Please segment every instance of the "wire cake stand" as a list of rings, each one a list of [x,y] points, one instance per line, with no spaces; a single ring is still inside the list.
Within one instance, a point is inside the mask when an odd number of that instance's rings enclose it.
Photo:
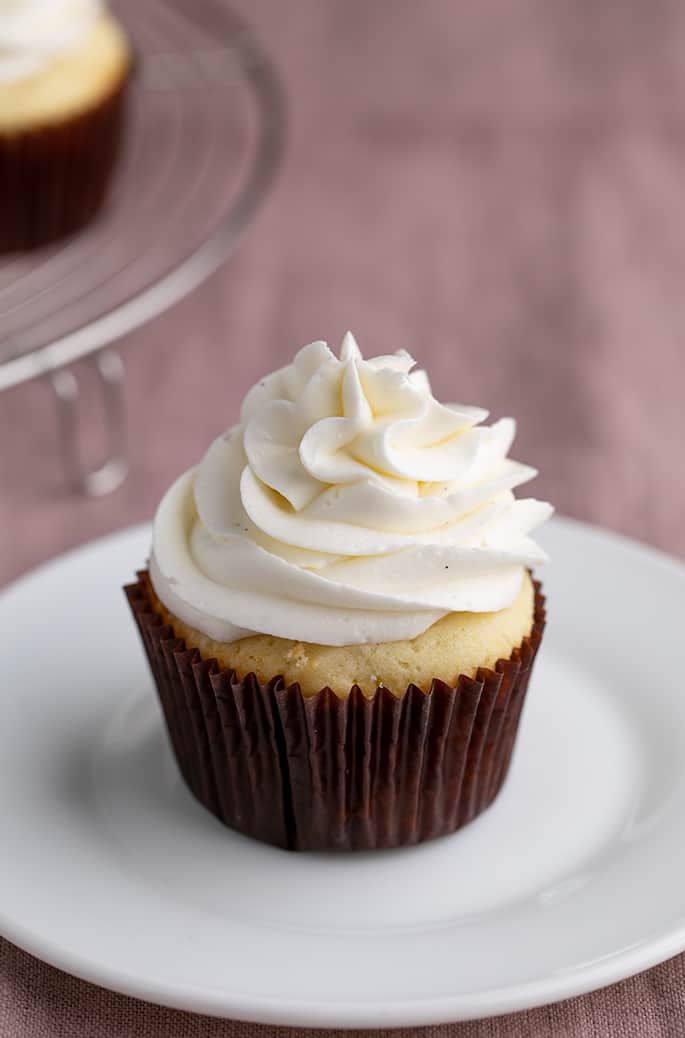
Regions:
[[[57,245],[0,259],[0,390],[41,376],[49,380],[56,396],[64,461],[70,484],[90,495],[105,494],[120,484],[127,472],[122,386],[124,374],[122,361],[113,344],[187,295],[227,259],[259,207],[278,169],[284,134],[284,105],[279,82],[272,64],[242,20],[219,0],[119,0],[112,5],[135,43],[137,66],[130,94],[122,158],[104,211],[87,229]],[[108,454],[99,469],[87,469],[79,441],[79,384],[69,365],[84,357],[90,358],[102,390]]]

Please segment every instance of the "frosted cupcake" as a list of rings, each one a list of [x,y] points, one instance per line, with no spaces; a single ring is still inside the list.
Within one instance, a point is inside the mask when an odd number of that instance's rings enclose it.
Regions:
[[[119,148],[125,91],[132,67],[132,51],[123,30],[98,0],[0,0],[0,251],[34,248],[77,230],[92,218],[102,203]]]
[[[196,797],[227,824],[259,839],[292,849],[366,849],[411,844],[453,831],[479,814],[495,798],[507,772],[526,689],[544,623],[543,598],[529,571],[545,557],[529,534],[552,510],[535,499],[515,499],[513,489],[536,475],[534,470],[507,458],[516,427],[510,418],[483,426],[487,413],[477,408],[440,404],[433,398],[427,376],[405,352],[364,361],[351,334],[346,335],[338,359],[322,341],[304,347],[289,366],[261,380],[244,399],[240,422],[212,444],[198,467],[183,474],[164,496],[156,515],[149,568],[127,590],[144,642],[180,769]]]

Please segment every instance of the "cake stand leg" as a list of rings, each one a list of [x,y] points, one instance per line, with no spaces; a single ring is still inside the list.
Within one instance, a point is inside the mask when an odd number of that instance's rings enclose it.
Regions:
[[[92,358],[102,392],[107,451],[105,462],[96,469],[88,469],[84,464],[80,441],[78,416],[79,406],[79,386],[75,375],[69,369],[61,369],[50,376],[58,407],[58,417],[62,454],[66,478],[69,486],[89,496],[102,496],[115,490],[125,479],[128,469],[126,449],[126,434],[123,389],[124,369],[122,359],[115,350],[108,348],[100,351]]]

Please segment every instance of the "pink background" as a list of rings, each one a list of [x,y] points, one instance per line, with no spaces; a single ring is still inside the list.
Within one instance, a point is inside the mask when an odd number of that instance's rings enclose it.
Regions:
[[[677,1],[491,0],[464,6],[447,0],[239,0],[281,68],[291,104],[288,156],[276,189],[235,258],[187,301],[124,343],[132,468],[127,483],[112,496],[87,502],[63,489],[49,388],[36,382],[0,397],[0,584],[73,544],[150,517],[163,489],[233,420],[245,388],[314,337],[336,344],[349,326],[368,354],[407,347],[429,371],[438,394],[519,418],[515,455],[542,472],[532,491],[566,513],[598,522],[685,557],[685,482],[683,478],[685,359],[685,77],[682,71],[685,7]],[[268,1031],[196,1018],[137,1004],[66,977],[0,942],[0,1036],[261,1035]],[[611,990],[523,1016],[423,1032],[432,1035],[676,1035],[685,1027],[685,961],[682,957]],[[97,446],[97,413],[84,416],[92,443]]]

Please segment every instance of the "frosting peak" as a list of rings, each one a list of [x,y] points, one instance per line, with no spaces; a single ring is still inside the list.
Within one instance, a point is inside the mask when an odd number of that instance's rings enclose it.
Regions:
[[[213,443],[198,468],[180,478],[161,503],[155,524],[151,573],[158,596],[185,621],[216,640],[230,641],[254,632],[331,645],[413,638],[449,611],[496,611],[511,604],[520,588],[524,569],[546,558],[527,534],[551,513],[551,506],[533,499],[515,500],[512,489],[536,475],[535,470],[506,458],[516,430],[512,418],[483,426],[488,413],[478,408],[439,403],[432,395],[429,380],[405,351],[364,361],[352,334],[345,335],[338,359],[323,341],[303,347],[290,365],[262,379],[245,395],[239,424]]]

